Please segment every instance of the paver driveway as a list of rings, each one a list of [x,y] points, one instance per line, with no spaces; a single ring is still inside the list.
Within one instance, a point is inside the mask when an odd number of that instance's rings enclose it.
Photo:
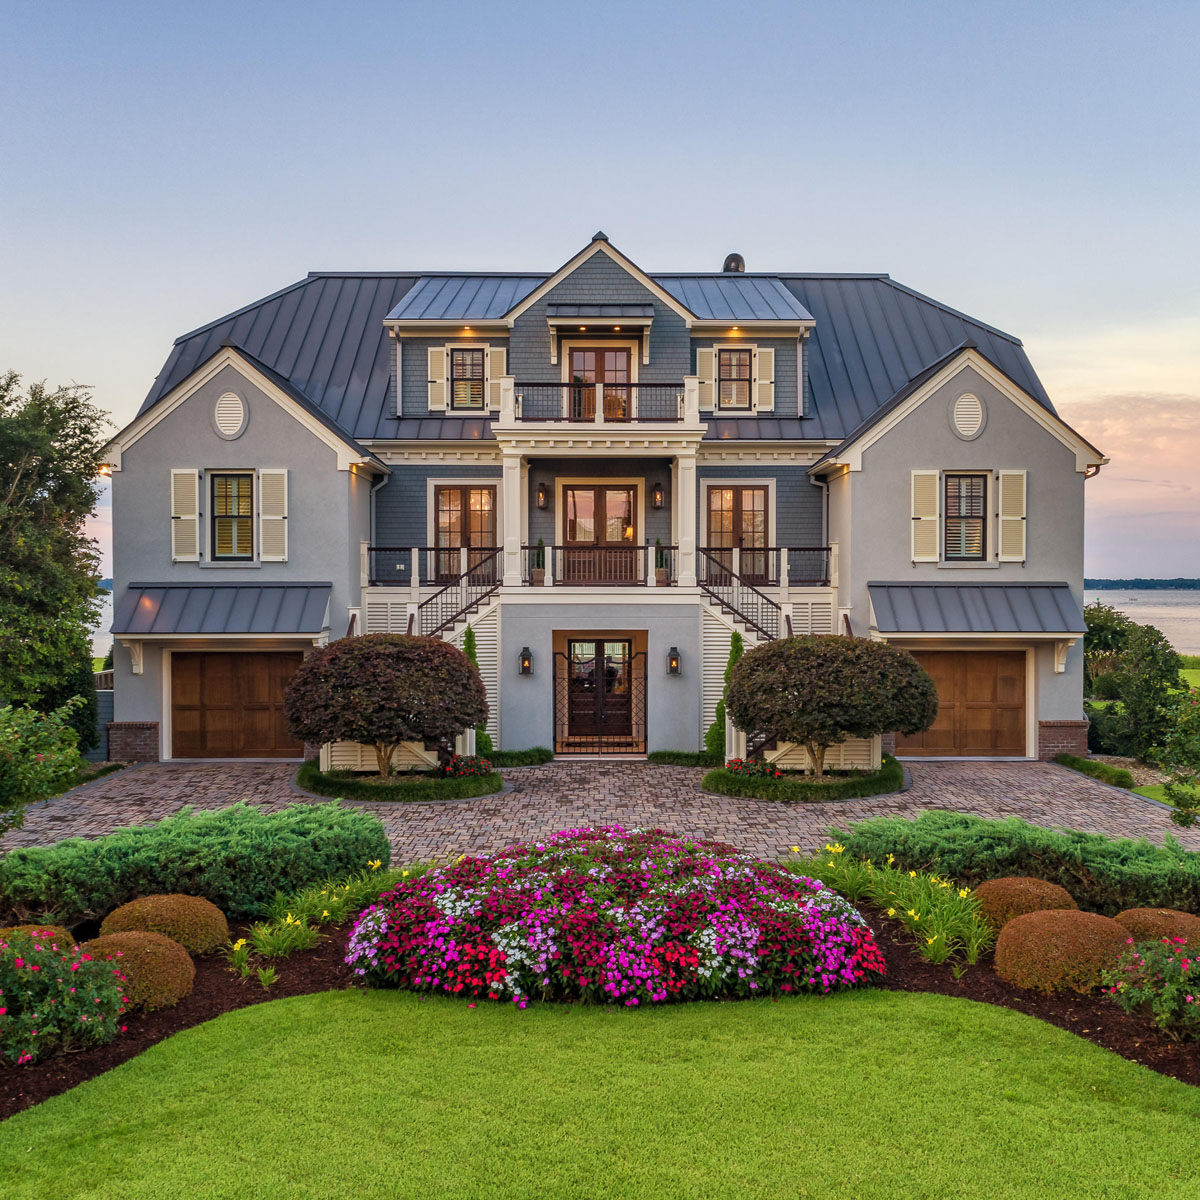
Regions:
[[[543,767],[505,771],[511,792],[492,798],[436,803],[353,805],[379,813],[386,826],[397,860],[441,858],[466,852],[485,852],[562,829],[608,823],[661,827],[681,834],[722,839],[762,857],[776,857],[795,845],[813,849],[826,840],[830,828],[877,814],[913,816],[930,808],[953,809],[986,817],[1018,816],[1033,823],[1160,840],[1165,832],[1176,832],[1187,846],[1200,849],[1200,831],[1174,831],[1165,809],[1053,764],[961,762],[909,763],[914,787],[898,796],[846,802],[799,805],[707,796],[696,791],[704,771],[636,762],[558,762]],[[68,836],[95,837],[120,826],[155,821],[188,805],[209,809],[245,799],[272,810],[306,798],[295,791],[291,764],[150,764],[101,779],[29,810],[24,828],[9,835],[3,848],[49,843]]]

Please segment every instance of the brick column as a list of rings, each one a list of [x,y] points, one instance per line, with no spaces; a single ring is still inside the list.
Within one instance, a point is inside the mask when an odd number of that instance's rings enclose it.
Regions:
[[[110,761],[123,762],[159,762],[159,722],[110,722],[107,727],[108,733],[108,753]]]
[[[1081,757],[1088,756],[1087,736],[1090,721],[1084,720],[1052,720],[1038,721],[1038,758],[1043,761],[1050,761],[1060,754],[1068,754]]]

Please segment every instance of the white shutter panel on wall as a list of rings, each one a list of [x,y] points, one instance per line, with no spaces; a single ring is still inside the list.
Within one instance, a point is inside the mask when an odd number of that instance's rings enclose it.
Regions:
[[[775,349],[759,347],[754,354],[755,386],[755,409],[761,412],[771,412],[774,408],[774,399]]]
[[[715,354],[713,348],[698,348],[696,352],[696,371],[699,381],[699,407],[701,411],[712,411],[714,407],[714,392]]]
[[[259,559],[265,562],[281,562],[287,560],[288,548],[287,512],[288,508],[287,469],[261,469],[258,474],[259,481],[260,547]]]
[[[487,352],[487,368],[488,382],[487,387],[490,410],[499,411],[501,404],[501,378],[507,374],[507,350],[503,347],[492,347]]]
[[[195,469],[171,469],[171,541],[173,561],[199,561],[199,471]]]
[[[911,556],[913,562],[938,562],[940,549],[940,472],[936,470],[912,470],[911,475]]]
[[[1024,562],[1026,558],[1027,524],[1027,502],[1026,498],[1027,476],[1026,471],[998,471],[998,560],[1002,562]]]
[[[430,411],[445,410],[446,406],[447,374],[447,351],[445,346],[429,347],[428,354],[428,403]]]

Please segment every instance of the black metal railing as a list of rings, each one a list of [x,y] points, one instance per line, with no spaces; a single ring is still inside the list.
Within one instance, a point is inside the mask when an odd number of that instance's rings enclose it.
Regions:
[[[631,422],[674,423],[682,420],[684,415],[684,388],[682,383],[606,383],[518,382],[513,386],[516,420],[528,422],[564,421],[569,422],[596,422],[597,403],[603,404],[603,422]]]
[[[710,559],[698,563],[698,573],[703,580],[708,572],[717,577],[732,572],[756,586],[778,587],[785,578],[789,586],[827,586],[829,581],[830,551],[828,547],[754,547],[742,545],[737,547],[704,547]]]
[[[496,553],[493,547],[390,547],[370,546],[368,550],[368,583],[372,586],[410,587],[414,581],[414,569],[417,576],[416,582],[422,587],[448,584]]]
[[[721,548],[712,550],[700,548],[697,555],[698,583],[702,591],[709,595],[731,614],[769,641],[780,637],[781,619],[781,606],[760,588],[770,585],[767,579],[754,579],[737,572],[746,551],[735,552]],[[763,550],[749,553],[767,556],[767,551]]]
[[[677,581],[678,546],[647,543],[643,545],[602,546],[530,545],[521,547],[521,576],[523,584],[535,586],[670,586]]]
[[[416,626],[421,635],[432,636],[450,628],[485,601],[500,586],[500,548],[480,552],[466,569],[447,582],[418,606]]]

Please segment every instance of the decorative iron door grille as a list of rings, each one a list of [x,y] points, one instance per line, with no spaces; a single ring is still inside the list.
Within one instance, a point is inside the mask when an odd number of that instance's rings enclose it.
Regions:
[[[646,653],[634,651],[631,639],[571,639],[565,652],[554,653],[555,753],[560,755],[579,754],[643,754],[646,749]]]

